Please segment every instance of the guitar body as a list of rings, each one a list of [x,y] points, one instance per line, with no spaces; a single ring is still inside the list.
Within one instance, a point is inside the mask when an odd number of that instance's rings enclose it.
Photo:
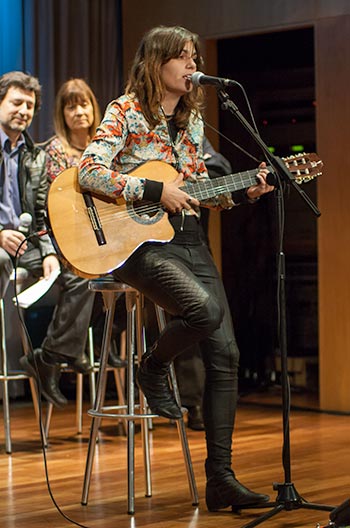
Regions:
[[[126,202],[122,199],[117,200],[97,194],[88,193],[91,197],[100,221],[105,243],[99,244],[96,236],[84,197],[78,181],[78,170],[76,166],[62,172],[52,183],[49,190],[47,206],[50,226],[52,234],[65,263],[77,274],[86,278],[91,278],[105,275],[121,266],[132,253],[146,241],[168,242],[174,237],[174,231],[168,220],[168,215],[158,206],[152,204],[151,208],[144,206],[145,202]],[[156,181],[167,182],[175,180],[177,176],[176,170],[164,162],[153,161],[139,167],[129,175],[140,178],[149,178]]]
[[[121,266],[134,251],[146,242],[168,242],[174,237],[174,231],[168,220],[168,215],[162,208],[160,203],[156,204],[148,202],[126,202],[122,199],[114,199],[95,193],[83,192],[78,181],[78,168],[64,170],[51,184],[48,195],[48,214],[51,231],[58,250],[67,266],[80,276],[88,278],[106,275]],[[248,187],[257,183],[256,177],[258,169],[198,182],[194,185],[190,183],[183,183],[183,189],[201,202],[224,192],[230,192]],[[302,154],[283,159],[290,173],[290,177],[298,183],[309,181],[320,174],[323,164],[316,154]],[[169,184],[177,178],[178,173],[172,166],[162,161],[150,161],[140,166],[128,175],[137,178],[144,178]]]

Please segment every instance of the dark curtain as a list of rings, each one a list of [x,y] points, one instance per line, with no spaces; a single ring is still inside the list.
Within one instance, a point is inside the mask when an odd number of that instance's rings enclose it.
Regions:
[[[52,119],[55,95],[60,85],[69,78],[80,77],[86,80],[96,95],[103,114],[108,102],[120,94],[123,88],[122,73],[122,41],[121,0],[23,0],[23,70],[38,77],[43,87],[43,105],[31,128],[31,132],[35,140],[43,141],[53,134]]]

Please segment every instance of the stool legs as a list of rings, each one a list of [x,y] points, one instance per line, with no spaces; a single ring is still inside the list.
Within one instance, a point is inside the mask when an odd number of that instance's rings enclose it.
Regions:
[[[193,505],[198,505],[199,501],[197,488],[193,468],[184,420],[183,418],[176,421],[179,437],[181,442],[187,475]],[[179,406],[181,406],[181,402],[173,362],[170,366],[170,380],[176,400]],[[160,306],[156,305],[155,306],[159,330],[162,331],[166,324],[166,318],[164,310]]]
[[[136,331],[135,327],[136,297],[136,292],[126,293],[127,325],[127,414],[132,416],[135,412],[134,383],[134,370],[135,344],[135,339]],[[127,460],[128,482],[128,513],[130,514],[134,513],[134,497],[135,475],[135,461],[134,457],[135,435],[135,421],[129,418],[127,428]]]
[[[94,411],[98,414],[103,409],[106,385],[108,356],[111,339],[115,308],[116,294],[113,292],[105,291],[103,295],[106,311],[106,315],[101,352],[100,363],[96,394],[96,398],[94,404]],[[133,386],[135,343],[135,333],[136,292],[126,292],[127,324],[127,359],[128,363],[127,368],[128,389],[127,400],[127,416],[132,416],[135,412],[135,406]],[[97,436],[101,420],[101,416],[93,415],[90,433],[82,496],[81,504],[86,505],[87,503]],[[133,419],[128,419],[127,432],[127,452],[128,474],[128,513],[134,513],[134,447],[135,423]],[[118,389],[119,399],[124,407],[124,395],[120,394]],[[138,343],[140,338],[137,337]],[[139,321],[139,325],[143,324]]]
[[[89,326],[88,333],[88,344],[89,360],[91,365],[94,365],[95,361],[94,356],[94,347],[93,334],[93,330],[91,326]],[[89,374],[90,397],[90,402],[91,408],[93,405],[95,400],[96,394],[96,389],[95,374],[93,369]]]
[[[142,356],[145,352],[145,342],[143,314],[143,297],[139,292],[133,291],[126,293],[127,327],[127,359],[128,363],[127,372],[128,379],[127,384],[128,395],[127,399],[128,429],[127,444],[128,458],[128,513],[133,514],[135,510],[135,461],[134,457],[135,449],[135,420],[131,417],[135,417],[135,399],[134,361],[136,350],[139,363]],[[152,497],[151,470],[149,440],[149,416],[145,398],[140,390],[140,403],[141,415],[145,415],[141,421],[141,434],[142,438],[145,484],[146,489],[145,496]],[[135,345],[135,337],[136,335],[136,348]]]
[[[135,461],[134,457],[135,449],[135,420],[141,419],[141,430],[143,449],[146,491],[146,497],[150,497],[152,493],[149,436],[151,420],[157,416],[150,413],[144,396],[140,390],[140,414],[135,413],[135,401],[134,364],[136,351],[139,363],[145,350],[145,333],[143,317],[143,296],[137,291],[131,288],[125,291],[127,317],[127,335],[126,339],[127,361],[127,405],[122,405],[111,407],[104,407],[104,400],[106,384],[108,353],[111,339],[116,297],[116,291],[105,289],[96,290],[102,292],[106,309],[106,315],[101,354],[96,396],[94,408],[87,412],[92,418],[81,502],[85,506],[87,503],[98,430],[102,417],[118,418],[120,414],[113,414],[107,411],[114,409],[119,410],[124,409],[124,414],[120,415],[128,422],[127,429],[128,506],[128,513],[133,514],[135,510],[134,498],[135,492]],[[177,424],[183,452],[193,505],[198,504],[198,496],[183,418]],[[176,398],[180,402],[173,365],[170,371],[170,379]],[[160,328],[165,326],[165,314],[159,307],[157,314]]]
[[[103,298],[106,310],[106,313],[100,359],[100,365],[97,383],[96,396],[93,408],[99,410],[103,408],[105,394],[107,375],[107,369],[109,349],[112,335],[112,331],[115,309],[115,302],[116,296],[114,292],[110,291],[103,291]],[[97,416],[93,416],[90,431],[88,450],[81,503],[85,506],[87,503],[90,483],[96,443],[101,417]]]
[[[144,472],[146,490],[145,497],[152,497],[151,466],[150,457],[149,434],[152,422],[152,418],[146,418],[141,420],[141,430],[143,450]],[[138,293],[137,298],[137,308],[136,312],[137,316],[137,346],[138,364],[140,364],[143,355],[146,351],[145,327],[142,317],[143,313],[143,305],[144,299],[142,295]],[[147,415],[149,412],[146,399],[141,390],[139,396],[140,409],[141,414]]]

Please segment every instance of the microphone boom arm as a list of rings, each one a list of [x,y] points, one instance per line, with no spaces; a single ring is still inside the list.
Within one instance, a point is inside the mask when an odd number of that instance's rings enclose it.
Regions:
[[[316,216],[319,217],[321,214],[316,206],[310,198],[292,178],[287,168],[280,158],[277,157],[272,154],[260,136],[252,127],[239,110],[237,106],[230,98],[226,91],[221,88],[217,88],[218,96],[222,103],[221,107],[224,110],[229,110],[238,120],[248,132],[261,149],[271,165],[274,169],[281,180],[286,182],[294,187],[294,188],[301,196]]]

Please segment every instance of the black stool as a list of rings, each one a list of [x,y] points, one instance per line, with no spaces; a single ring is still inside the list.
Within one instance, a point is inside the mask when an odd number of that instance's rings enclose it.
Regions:
[[[89,288],[93,291],[102,293],[106,311],[105,323],[102,346],[95,404],[88,412],[92,419],[82,494],[82,504],[87,505],[94,456],[100,423],[103,417],[122,419],[127,420],[127,456],[128,478],[128,513],[133,514],[135,510],[134,499],[134,450],[135,420],[141,419],[141,431],[143,447],[145,477],[146,487],[146,497],[152,496],[149,439],[150,421],[157,416],[149,412],[144,396],[140,390],[140,404],[135,406],[134,381],[134,364],[140,362],[142,356],[145,351],[145,338],[143,318],[143,298],[142,294],[130,286],[108,278],[94,279],[89,282]],[[111,339],[116,299],[125,292],[127,316],[127,335],[126,339],[127,369],[127,386],[126,405],[104,406],[104,402],[106,386],[109,345]],[[198,495],[183,417],[176,421],[184,458],[189,486],[193,504],[198,505]],[[180,400],[173,366],[170,368],[170,380],[179,405]],[[165,313],[160,307],[156,306],[159,328],[163,328],[165,324]]]

